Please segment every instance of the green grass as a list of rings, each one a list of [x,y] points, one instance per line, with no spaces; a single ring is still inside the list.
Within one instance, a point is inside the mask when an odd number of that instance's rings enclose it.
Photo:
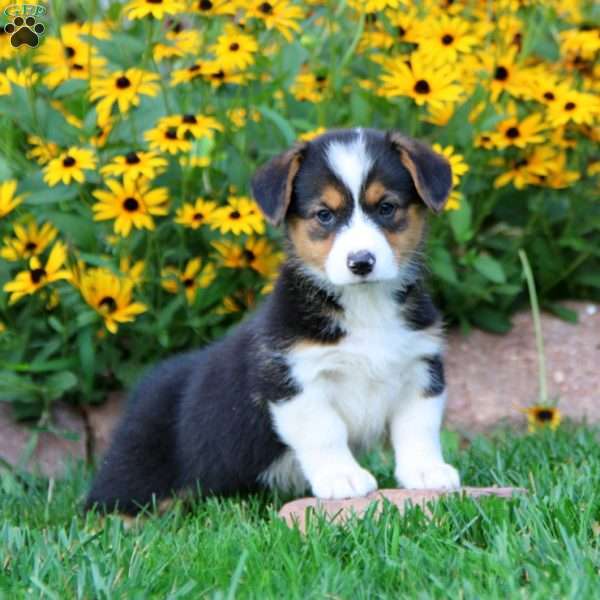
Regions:
[[[271,497],[204,501],[188,512],[179,507],[166,515],[148,519],[136,529],[125,530],[120,518],[110,517],[103,523],[97,515],[82,516],[78,510],[90,478],[81,466],[73,468],[66,480],[53,483],[3,472],[0,493],[0,598],[201,598],[449,598],[594,598],[598,596],[600,558],[598,541],[600,458],[597,429],[567,426],[557,431],[521,436],[506,431],[474,439],[462,450],[455,436],[445,436],[448,458],[459,467],[466,485],[516,485],[528,487],[530,496],[504,501],[493,497],[475,502],[459,498],[447,499],[434,506],[432,519],[415,507],[401,516],[389,505],[378,522],[371,516],[343,527],[312,520],[306,537],[280,523],[273,512],[282,502]],[[375,453],[367,459],[382,485],[390,486],[391,465],[387,454]]]

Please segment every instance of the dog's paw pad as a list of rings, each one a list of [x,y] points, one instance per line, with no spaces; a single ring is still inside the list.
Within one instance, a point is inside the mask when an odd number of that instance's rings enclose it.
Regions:
[[[312,491],[316,497],[324,499],[339,499],[364,496],[377,489],[377,482],[372,474],[356,465],[351,468],[346,468],[334,470],[325,470],[312,479]]]
[[[449,464],[440,462],[432,464],[399,469],[396,470],[396,477],[400,486],[410,489],[456,489],[460,487],[460,477],[457,470]]]

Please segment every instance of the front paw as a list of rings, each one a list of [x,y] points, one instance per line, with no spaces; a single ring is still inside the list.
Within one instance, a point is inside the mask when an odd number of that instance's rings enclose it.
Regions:
[[[319,498],[326,499],[339,499],[364,496],[377,489],[377,482],[373,476],[366,470],[357,465],[353,465],[337,466],[331,465],[316,473],[310,480],[312,490],[314,495]]]
[[[409,489],[456,489],[460,487],[460,477],[457,470],[449,464],[440,462],[424,465],[408,465],[396,468],[396,478],[400,486]]]

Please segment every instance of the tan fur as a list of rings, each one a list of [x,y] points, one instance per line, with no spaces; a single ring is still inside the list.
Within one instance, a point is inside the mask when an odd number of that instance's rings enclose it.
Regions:
[[[321,198],[328,208],[334,211],[340,209],[346,201],[344,195],[337,189],[334,186],[326,185],[321,194]]]
[[[334,235],[330,234],[326,239],[311,239],[311,230],[319,230],[319,225],[315,221],[295,218],[289,222],[289,235],[298,256],[304,263],[323,271],[334,240]]]
[[[402,219],[407,220],[407,227],[397,231],[382,230],[392,248],[399,263],[404,262],[411,254],[419,244],[424,234],[425,220],[424,211],[422,207],[413,203],[406,209],[398,210],[395,218],[398,222]]]
[[[387,191],[386,187],[382,183],[378,181],[374,181],[369,185],[365,191],[365,197],[364,195],[365,203],[369,206],[374,206],[378,204],[378,203]]]

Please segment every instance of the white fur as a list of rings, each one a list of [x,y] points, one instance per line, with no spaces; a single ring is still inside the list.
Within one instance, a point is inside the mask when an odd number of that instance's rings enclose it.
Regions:
[[[349,286],[342,289],[341,302],[344,308],[343,326],[348,334],[336,344],[298,346],[288,357],[293,377],[300,383],[303,391],[296,397],[270,406],[274,426],[283,441],[291,447],[297,462],[287,458],[263,474],[262,480],[271,482],[298,481],[301,471],[315,495],[325,498],[337,498],[367,494],[376,488],[376,480],[358,465],[350,449],[367,449],[382,436],[390,423],[397,464],[396,474],[401,485],[424,487],[455,487],[459,484],[456,472],[443,462],[439,442],[439,431],[444,405],[443,396],[435,399],[422,397],[429,382],[426,367],[420,358],[441,352],[441,344],[437,331],[413,331],[403,325],[398,306],[392,298],[392,285],[381,283]]]
[[[351,193],[355,203],[358,203],[362,186],[373,163],[373,159],[369,156],[367,151],[363,133],[361,129],[356,129],[356,136],[351,142],[347,143],[336,141],[330,143],[327,148],[326,155],[327,161],[331,169]]]

